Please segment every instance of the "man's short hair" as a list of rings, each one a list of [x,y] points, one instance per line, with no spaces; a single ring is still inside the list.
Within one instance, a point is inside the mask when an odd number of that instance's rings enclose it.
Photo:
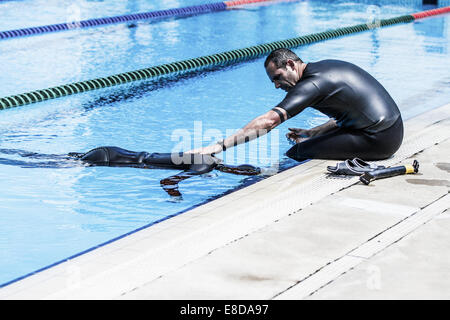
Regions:
[[[271,62],[273,62],[277,68],[281,68],[286,66],[288,58],[289,59],[295,61],[303,62],[295,53],[290,50],[285,48],[280,48],[282,49],[277,49],[271,52],[266,59],[264,64],[265,68]]]

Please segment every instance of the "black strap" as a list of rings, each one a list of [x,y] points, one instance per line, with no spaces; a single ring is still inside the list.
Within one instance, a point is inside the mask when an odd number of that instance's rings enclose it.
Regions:
[[[282,124],[285,120],[286,122],[286,120],[283,113],[278,109],[276,108],[272,108],[274,109],[270,109],[275,112],[279,115],[281,122]]]
[[[222,148],[222,151],[226,151],[227,148],[225,147],[224,142],[225,139],[222,140],[217,142]]]

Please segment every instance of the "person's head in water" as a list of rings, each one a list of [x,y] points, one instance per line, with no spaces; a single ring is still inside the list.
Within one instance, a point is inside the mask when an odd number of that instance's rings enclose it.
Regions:
[[[303,71],[306,66],[303,62],[295,53],[288,49],[283,48],[272,51],[266,59],[264,65],[266,69],[267,74],[269,78],[274,84],[276,88],[280,88],[287,92],[299,81],[303,73]]]

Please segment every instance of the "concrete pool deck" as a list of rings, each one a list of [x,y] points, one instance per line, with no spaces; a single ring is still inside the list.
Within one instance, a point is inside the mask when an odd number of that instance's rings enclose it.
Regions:
[[[405,137],[403,145],[393,158],[379,163],[389,166],[408,164],[417,159],[420,164],[419,173],[374,181],[368,186],[362,184],[357,177],[336,178],[326,174],[326,165],[334,165],[336,161],[315,160],[290,169],[177,216],[0,289],[0,299],[270,299],[450,299],[450,262],[448,250],[450,239],[450,103],[408,120],[405,124]]]

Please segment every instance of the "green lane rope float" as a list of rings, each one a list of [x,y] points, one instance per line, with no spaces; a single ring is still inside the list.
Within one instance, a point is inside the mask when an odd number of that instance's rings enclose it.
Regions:
[[[444,13],[450,12],[450,6],[417,13],[413,15],[406,15],[378,21],[373,24],[361,24],[284,40],[220,53],[161,65],[129,72],[122,73],[106,77],[78,82],[6,97],[0,99],[0,109],[4,109],[21,106],[56,98],[119,85],[141,80],[156,79],[161,76],[172,75],[188,72],[204,70],[209,68],[226,66],[243,62],[255,59],[267,54],[273,50],[280,48],[292,48],[342,36],[365,31],[380,27],[403,23],[408,23],[418,19]]]

